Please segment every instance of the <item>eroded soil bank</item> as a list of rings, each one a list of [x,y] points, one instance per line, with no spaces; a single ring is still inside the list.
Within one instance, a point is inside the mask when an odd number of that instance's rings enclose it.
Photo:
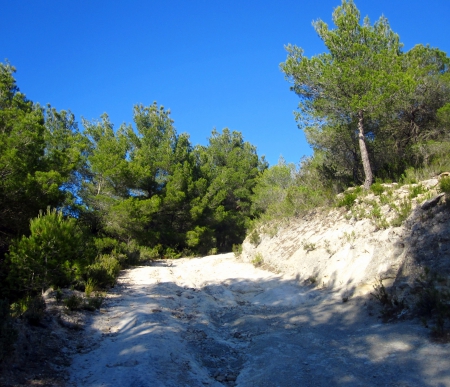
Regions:
[[[450,386],[450,345],[430,342],[428,330],[416,321],[404,321],[393,324],[383,324],[377,319],[376,305],[367,298],[351,298],[343,304],[341,294],[300,285],[295,278],[275,274],[238,261],[232,253],[202,258],[155,262],[151,265],[123,271],[116,286],[109,295],[101,311],[92,315],[82,334],[84,341],[80,351],[72,358],[68,386],[174,386],[411,386]]]

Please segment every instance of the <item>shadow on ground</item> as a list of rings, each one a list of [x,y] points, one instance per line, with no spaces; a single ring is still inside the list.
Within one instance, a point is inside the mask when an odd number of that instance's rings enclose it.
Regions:
[[[272,275],[265,278],[246,279],[238,266],[234,277],[218,281],[208,280],[206,285],[195,287],[180,286],[175,280],[162,280],[156,283],[118,286],[102,317],[103,323],[91,328],[102,334],[102,339],[75,359],[72,372],[72,385],[109,386],[281,386],[450,386],[450,371],[447,360],[450,353],[450,346],[431,343],[428,338],[428,331],[417,322],[407,321],[394,324],[382,324],[376,317],[376,311],[368,299],[352,298],[346,303],[338,295],[325,290],[318,290]],[[174,261],[170,268],[160,263],[152,267],[134,269],[154,271],[170,270],[175,278],[184,272],[183,262]]]

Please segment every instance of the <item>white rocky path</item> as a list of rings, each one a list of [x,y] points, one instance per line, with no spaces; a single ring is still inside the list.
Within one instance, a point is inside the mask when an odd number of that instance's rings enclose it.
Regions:
[[[232,253],[202,258],[155,262],[151,265],[123,271],[117,285],[109,295],[102,310],[93,316],[84,333],[85,345],[74,358],[71,368],[70,386],[128,386],[132,387],[157,386],[173,387],[190,386],[445,386],[450,386],[450,344],[434,344],[429,339],[429,332],[416,321],[384,324],[376,318],[367,299],[352,298],[344,304],[338,293],[302,286],[293,278],[277,275],[238,261]]]

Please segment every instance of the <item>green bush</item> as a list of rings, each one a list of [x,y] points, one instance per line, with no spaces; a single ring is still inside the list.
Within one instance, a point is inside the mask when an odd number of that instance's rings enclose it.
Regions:
[[[420,195],[426,192],[427,191],[425,187],[421,184],[419,184],[415,186],[411,186],[409,189],[410,195],[409,193],[409,198],[411,199],[415,198]]]
[[[233,244],[232,249],[233,252],[236,257],[239,257],[242,253],[243,249],[242,244]]]
[[[104,299],[102,296],[98,296],[98,295],[95,297],[91,297],[86,300],[84,308],[85,309],[93,311],[93,310],[100,309]]]
[[[419,295],[419,299],[416,306],[416,313],[425,321],[429,318],[433,320],[435,324],[432,328],[432,336],[439,338],[441,338],[448,335],[448,326],[446,327],[446,321],[450,320],[450,309],[449,305],[450,299],[450,293],[446,287],[440,286],[439,282],[445,282],[437,273],[433,273],[426,267],[424,272],[419,279],[422,286]]]
[[[64,305],[71,311],[72,311],[80,309],[81,305],[82,305],[83,301],[82,297],[75,295],[77,294],[72,294],[72,295],[65,299],[64,301]]]
[[[396,212],[397,210],[397,214],[396,218],[391,221],[391,226],[396,227],[400,227],[403,222],[408,217],[411,212],[412,207],[411,202],[411,201],[405,198],[401,202],[399,207],[395,206]]]
[[[27,309],[23,315],[26,319],[31,325],[38,325],[44,316],[46,305],[42,295],[38,295],[34,297],[29,297],[27,301]]]
[[[344,195],[344,197],[337,202],[337,207],[344,207],[344,206],[348,209],[350,209],[353,205],[355,201],[357,198],[357,194],[352,192],[345,192]]]
[[[249,236],[249,242],[256,247],[257,246],[260,244],[261,240],[259,233],[255,230],[253,230]]]
[[[65,218],[61,212],[48,209],[44,215],[41,211],[38,217],[31,220],[30,225],[30,236],[17,239],[12,243],[8,257],[10,265],[9,282],[14,289],[35,293],[39,291],[44,290],[53,285],[63,287],[68,286],[75,278],[80,277],[84,269],[86,244],[82,230],[78,227],[76,218]]]
[[[91,278],[90,278],[86,281],[85,286],[85,294],[88,298],[96,289],[97,287],[96,281]]]
[[[261,253],[257,253],[254,258],[253,257],[252,263],[255,267],[259,267],[260,266],[264,263],[264,259],[262,254]]]
[[[105,288],[114,285],[116,278],[118,275],[121,268],[118,260],[114,257],[110,255],[104,254],[97,257],[94,263],[87,267],[86,272],[87,277],[96,283],[99,288]]]
[[[158,258],[159,254],[158,247],[151,248],[149,247],[141,246],[139,249],[139,253],[140,253],[139,257],[139,261],[141,262],[145,262],[154,260]]]
[[[386,190],[380,182],[377,182],[373,184],[372,185],[370,188],[373,193],[378,196],[379,196]]]
[[[440,180],[439,185],[440,191],[445,193],[448,195],[450,195],[450,177],[445,177]]]
[[[15,341],[17,337],[17,332],[13,325],[13,321],[10,315],[10,309],[9,304],[7,300],[0,300],[0,363],[5,356],[9,354]]]
[[[406,306],[404,300],[398,298],[396,294],[388,291],[387,291],[380,277],[374,286],[374,293],[369,293],[382,305],[381,316],[385,322],[397,316],[399,316]]]

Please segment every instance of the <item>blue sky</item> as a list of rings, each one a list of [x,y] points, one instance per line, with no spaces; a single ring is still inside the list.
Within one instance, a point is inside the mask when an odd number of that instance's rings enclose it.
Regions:
[[[226,127],[242,132],[246,140],[257,146],[259,156],[263,154],[272,166],[282,154],[288,162],[298,163],[302,156],[312,154],[302,132],[297,128],[293,115],[299,98],[291,91],[278,66],[287,57],[283,45],[291,43],[304,48],[308,57],[325,51],[323,44],[314,31],[311,22],[320,18],[331,25],[332,10],[340,4],[340,0],[298,1],[282,0],[275,1],[213,0],[157,1],[55,0],[0,0],[1,11],[0,36],[0,62],[7,58],[17,69],[16,78],[20,89],[34,102],[49,103],[59,110],[71,110],[81,123],[81,117],[92,120],[107,112],[117,129],[122,122],[131,123],[133,105],[141,103],[147,106],[155,101],[171,110],[177,133],[188,132],[193,144],[206,144],[213,128],[220,130]],[[382,13],[387,17],[393,30],[399,34],[406,50],[419,43],[428,44],[450,53],[450,0],[355,0],[363,16],[368,15],[373,23]]]

